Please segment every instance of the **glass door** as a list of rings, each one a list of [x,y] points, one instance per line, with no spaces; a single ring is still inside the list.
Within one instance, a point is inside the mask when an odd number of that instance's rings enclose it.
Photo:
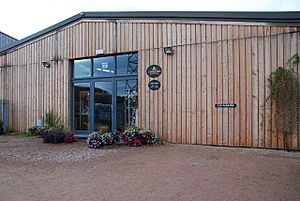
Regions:
[[[74,129],[78,131],[89,131],[90,129],[90,83],[74,83]]]
[[[111,81],[97,81],[95,82],[94,83],[94,118],[93,123],[94,121],[94,130],[99,130],[101,127],[106,126],[108,127],[110,131],[113,129],[112,120],[113,120],[113,116],[112,112],[113,108],[113,82]]]

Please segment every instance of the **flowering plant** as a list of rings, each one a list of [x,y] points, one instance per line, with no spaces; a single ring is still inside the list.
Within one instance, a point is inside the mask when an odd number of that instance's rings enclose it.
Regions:
[[[29,128],[28,127],[28,132],[29,132],[33,135],[35,135],[41,137],[42,137],[45,130],[49,128],[46,126],[34,126]]]
[[[58,127],[60,128],[56,128],[45,126],[35,126],[28,129],[28,130],[32,135],[36,135],[43,138],[43,141],[46,143],[64,143],[62,142],[71,143],[75,141],[75,139],[74,134],[69,130],[64,128],[63,126]]]
[[[86,140],[89,147],[90,148],[94,148],[96,149],[106,145],[111,145],[119,141],[123,142],[128,145],[131,146],[141,146],[147,144],[156,144],[157,142],[157,137],[155,133],[149,130],[143,128],[135,127],[131,127],[123,132],[123,133],[119,131],[115,131],[114,133],[108,132],[103,133],[103,131],[98,131],[90,133]]]
[[[157,137],[155,133],[149,130],[142,128],[136,127],[132,127],[128,129],[124,131],[124,132],[121,136],[121,140],[128,144],[130,146],[141,146],[147,144],[153,144],[157,143]]]
[[[104,133],[103,133],[100,131],[95,131],[97,132],[92,132],[87,138],[87,143],[89,147],[90,148],[94,148],[96,149],[106,145],[111,145],[118,140],[118,136],[116,134],[108,132]]]
[[[67,129],[63,129],[62,132],[64,136],[64,142],[67,143],[71,143],[75,141],[75,137],[73,132],[71,130]]]
[[[63,133],[57,130],[52,128],[48,128],[43,131],[43,135],[42,136],[44,143],[63,143],[64,141],[64,137]]]
[[[39,136],[43,138],[44,143],[64,143],[62,142],[71,143],[75,141],[74,133],[70,131],[71,130],[65,128],[62,123],[60,117],[59,117],[51,111],[52,112],[47,113],[45,116],[44,120],[46,124],[46,126],[35,126],[28,129],[28,130],[31,134]]]

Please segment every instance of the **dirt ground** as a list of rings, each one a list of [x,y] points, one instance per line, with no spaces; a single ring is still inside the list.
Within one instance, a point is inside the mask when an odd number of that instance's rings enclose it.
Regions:
[[[199,200],[208,201],[216,201],[220,200],[233,201],[259,200],[266,201],[300,200],[300,153],[271,150],[214,147],[195,145],[177,145],[171,144],[140,147],[136,148],[132,147],[116,146],[95,150],[87,148],[84,140],[71,144],[43,144],[40,139],[33,139],[10,136],[0,136],[0,201],[42,201],[46,200],[83,201],[166,201],[170,200],[179,201]]]

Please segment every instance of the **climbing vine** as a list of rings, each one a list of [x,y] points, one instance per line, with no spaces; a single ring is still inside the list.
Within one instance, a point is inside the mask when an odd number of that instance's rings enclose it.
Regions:
[[[285,149],[289,150],[288,138],[290,133],[300,125],[300,81],[297,77],[294,67],[300,62],[300,58],[298,54],[294,54],[287,62],[286,66],[282,67],[278,67],[276,71],[272,72],[269,77],[268,80],[270,87],[270,95],[266,98],[265,103],[270,99],[275,102],[275,124],[278,129],[283,132],[284,136],[284,145]],[[291,68],[287,67],[291,66]]]

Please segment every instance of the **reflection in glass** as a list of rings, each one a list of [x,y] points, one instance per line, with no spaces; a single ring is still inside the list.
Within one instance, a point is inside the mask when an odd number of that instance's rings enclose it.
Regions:
[[[80,60],[75,60],[74,63],[73,77],[76,78],[86,77],[90,77],[91,76],[91,72],[92,66],[91,59],[82,59]]]
[[[138,83],[136,79],[132,80],[117,81],[117,130],[122,131],[134,125],[137,125],[137,119],[138,97]]]
[[[135,54],[128,54],[118,55],[117,58],[117,74],[120,75],[133,74],[137,74],[138,66],[138,57],[137,53],[133,53]]]
[[[89,109],[90,105],[89,100],[90,88],[90,84],[88,83],[74,83],[74,108],[75,108],[74,115],[74,126],[75,130],[89,130]]]
[[[94,110],[94,120],[95,126],[94,130],[99,130],[101,126],[108,126],[111,131],[112,126],[111,122],[112,118],[112,82],[95,82],[95,89]]]
[[[109,76],[113,76],[115,72],[115,67],[114,56],[107,56],[109,57],[105,57],[95,58],[94,61],[94,76],[104,76],[102,77]]]

